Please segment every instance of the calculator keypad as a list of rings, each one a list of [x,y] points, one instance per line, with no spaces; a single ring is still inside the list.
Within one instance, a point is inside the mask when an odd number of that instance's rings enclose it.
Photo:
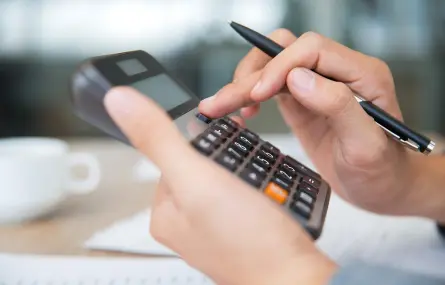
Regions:
[[[192,145],[203,154],[212,158],[223,167],[239,176],[244,181],[261,191],[267,196],[278,204],[286,206],[293,212],[304,219],[310,219],[322,181],[320,175],[316,173],[291,157],[285,155],[275,146],[268,142],[263,142],[258,135],[247,129],[243,129],[234,121],[229,118],[222,118],[214,121],[206,131],[192,141]]]

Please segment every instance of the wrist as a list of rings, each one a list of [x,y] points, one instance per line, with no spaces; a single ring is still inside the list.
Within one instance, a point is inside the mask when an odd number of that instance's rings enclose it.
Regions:
[[[281,274],[278,276],[274,276],[265,281],[264,279],[253,284],[272,285],[294,285],[298,284],[313,285],[328,285],[338,269],[338,265],[328,258],[320,253],[318,255],[302,258],[301,256],[296,260],[283,266]]]
[[[444,157],[438,156],[432,156],[428,157],[414,153],[410,162],[410,169],[409,189],[405,205],[404,206],[406,215],[418,216],[435,220],[445,225],[445,161]]]

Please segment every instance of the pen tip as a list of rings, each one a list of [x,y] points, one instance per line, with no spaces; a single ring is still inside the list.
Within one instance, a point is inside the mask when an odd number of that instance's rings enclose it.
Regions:
[[[234,22],[230,20],[227,20],[227,23],[230,25]]]

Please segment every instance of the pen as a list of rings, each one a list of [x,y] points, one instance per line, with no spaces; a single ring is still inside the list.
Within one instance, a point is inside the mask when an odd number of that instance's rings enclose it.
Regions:
[[[403,123],[392,116],[371,102],[366,100],[355,94],[354,95],[356,99],[368,115],[372,117],[377,124],[388,134],[405,146],[411,149],[422,153],[428,155],[433,151],[435,144],[432,140],[417,132],[411,129]],[[285,49],[283,47],[265,36],[242,25],[232,21],[228,23],[235,31],[254,46],[258,48],[271,57],[275,57]]]

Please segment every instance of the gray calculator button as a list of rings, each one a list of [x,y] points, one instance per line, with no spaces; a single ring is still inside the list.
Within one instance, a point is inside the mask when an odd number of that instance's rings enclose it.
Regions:
[[[307,204],[312,206],[314,202],[314,198],[308,194],[304,192],[300,192],[299,195],[299,199]]]

